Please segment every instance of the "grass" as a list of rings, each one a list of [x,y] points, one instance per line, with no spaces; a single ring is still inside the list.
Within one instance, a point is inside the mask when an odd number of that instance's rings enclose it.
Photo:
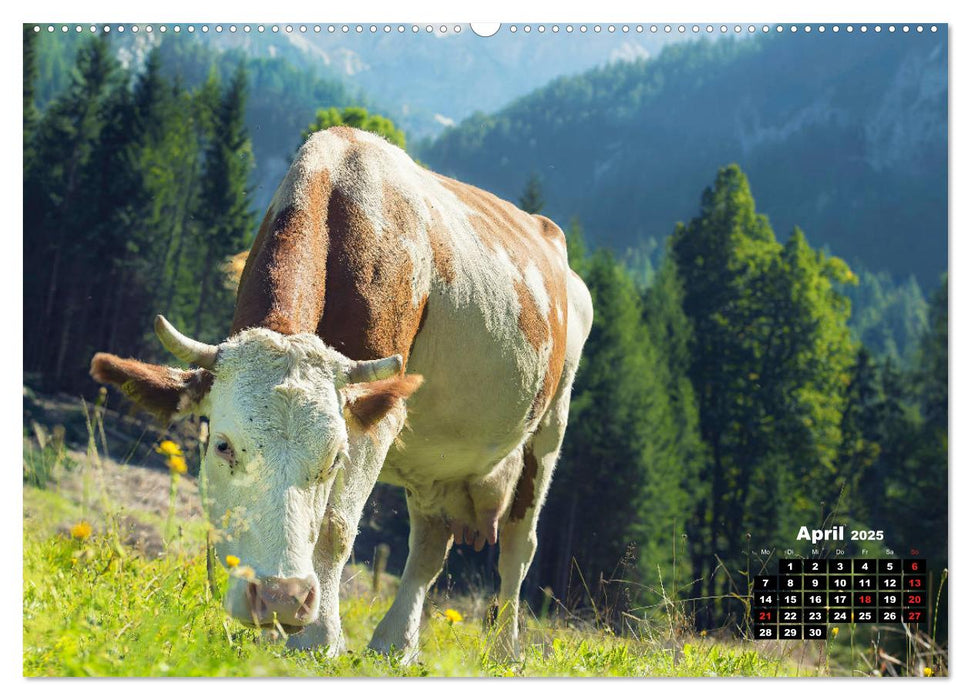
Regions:
[[[506,677],[557,676],[748,677],[867,675],[880,668],[882,648],[851,628],[822,642],[758,643],[689,632],[675,605],[668,606],[668,621],[642,623],[620,637],[591,617],[545,615],[542,621],[528,615],[523,635],[524,657],[519,663],[497,663],[489,660],[491,638],[472,610],[482,610],[481,601],[451,597],[446,604],[461,613],[462,621],[451,621],[444,615],[446,603],[433,598],[426,606],[420,661],[409,666],[365,650],[369,637],[392,601],[389,593],[373,594],[367,584],[371,573],[359,565],[341,600],[341,614],[349,651],[331,660],[317,652],[293,651],[229,620],[216,598],[226,585],[227,572],[217,564],[207,571],[206,524],[200,516],[176,517],[176,491],[188,488],[189,479],[155,473],[155,489],[172,489],[167,514],[160,505],[144,509],[112,499],[106,486],[104,433],[98,412],[88,424],[91,436],[100,433],[101,451],[92,437],[84,454],[66,455],[62,444],[47,452],[39,469],[41,446],[25,444],[23,602],[24,676],[417,676]],[[935,675],[946,675],[946,655],[933,648],[903,662],[915,673],[929,667]],[[156,542],[148,550],[130,536],[133,521]],[[83,521],[92,524],[91,535],[71,527]],[[920,648],[924,640],[913,639],[907,648]],[[135,467],[113,466],[116,474]]]
[[[317,653],[290,650],[230,621],[208,589],[204,540],[197,526],[186,528],[172,537],[163,556],[151,559],[120,543],[109,519],[62,494],[25,485],[24,567],[24,676],[672,676],[786,676],[811,673],[794,665],[780,653],[767,653],[755,645],[695,638],[681,641],[616,637],[591,625],[556,625],[529,620],[524,660],[510,665],[488,661],[489,642],[480,621],[467,616],[460,622],[450,622],[433,602],[423,628],[421,661],[408,667],[364,650],[370,634],[390,604],[390,596],[361,593],[344,597],[341,613],[350,652],[331,660]],[[66,526],[86,518],[95,523],[94,534],[83,540],[70,536]],[[224,587],[227,573],[216,566],[216,589]],[[152,520],[152,514],[129,511],[128,515]],[[448,602],[462,613],[462,599]]]
[[[509,665],[488,663],[486,637],[477,621],[450,623],[443,615],[432,612],[424,629],[422,662],[404,667],[387,658],[360,651],[391,600],[385,597],[356,596],[343,601],[342,611],[350,652],[331,660],[314,653],[290,651],[230,622],[208,592],[204,548],[148,560],[118,547],[109,534],[95,535],[83,542],[61,534],[38,536],[34,527],[27,529],[24,541],[24,674],[28,676],[534,676],[612,676],[787,675],[793,670],[750,649],[703,643],[687,643],[678,649],[567,629],[530,629],[531,642],[522,663]],[[26,488],[24,496],[32,512],[42,509],[49,514],[48,522],[79,515],[77,507],[54,494]],[[216,585],[224,585],[226,574],[219,572]]]

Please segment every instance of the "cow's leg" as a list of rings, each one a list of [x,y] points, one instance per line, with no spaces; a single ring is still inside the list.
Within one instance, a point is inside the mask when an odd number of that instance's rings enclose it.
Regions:
[[[343,568],[350,555],[353,542],[352,530],[344,516],[332,509],[328,509],[314,553],[314,564],[320,584],[319,615],[317,620],[303,629],[300,633],[289,638],[286,646],[291,648],[304,649],[317,648],[326,649],[326,655],[332,657],[341,653],[345,648],[339,611],[339,592]],[[353,521],[355,531],[359,517]]]
[[[405,661],[412,661],[417,656],[420,624],[424,602],[427,591],[440,573],[451,544],[451,531],[442,517],[427,517],[418,512],[412,503],[412,499],[408,499],[410,520],[409,553],[396,597],[391,607],[377,627],[368,647],[382,653],[401,652]]]
[[[366,501],[374,486],[391,442],[400,430],[405,418],[404,406],[398,406],[369,433],[364,435],[351,432],[349,443],[350,461],[358,466],[353,478],[348,477],[346,470],[339,470],[335,478],[324,519],[314,552],[314,567],[320,583],[319,615],[316,621],[288,639],[288,646],[292,648],[326,648],[329,656],[338,655],[345,647],[339,612],[339,596],[342,573],[351,553],[354,540]]]
[[[498,603],[499,609],[495,627],[496,636],[490,654],[497,660],[511,660],[520,658],[519,629],[519,599],[521,586],[537,549],[537,528],[539,513],[545,499],[560,450],[567,423],[573,372],[569,369],[564,374],[557,394],[535,433],[523,446],[523,468],[506,522],[501,526],[499,539],[500,549],[498,565],[501,580]]]

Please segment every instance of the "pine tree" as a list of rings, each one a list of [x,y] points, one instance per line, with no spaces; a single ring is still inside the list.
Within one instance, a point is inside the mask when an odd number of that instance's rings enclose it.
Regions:
[[[202,196],[199,181],[203,177],[204,156],[215,139],[215,115],[219,112],[220,88],[218,73],[213,66],[206,79],[196,91],[178,91],[173,107],[176,117],[175,135],[176,164],[172,171],[175,191],[169,240],[166,257],[166,281],[160,300],[159,307],[164,315],[180,327],[190,328],[195,320],[199,303],[198,258],[197,251],[202,237],[200,222],[195,216],[202,206]]]
[[[561,533],[556,588],[564,596],[570,580],[576,581],[573,559],[593,594],[602,575],[610,577],[632,539],[629,525],[636,517],[637,500],[631,496],[643,488],[640,453],[642,446],[636,404],[645,395],[634,386],[643,374],[642,340],[638,332],[640,313],[634,292],[609,253],[600,250],[590,259],[586,280],[594,302],[594,326],[586,344],[580,371],[574,384],[570,423],[551,500],[561,505],[545,515],[548,523],[558,519],[557,533]]]
[[[677,447],[675,417],[670,408],[662,354],[652,341],[642,317],[641,301],[631,278],[608,251],[599,250],[584,263],[586,281],[594,303],[594,323],[573,388],[570,421],[558,469],[542,519],[544,536],[539,578],[572,604],[582,602],[589,592],[597,606],[619,612],[628,608],[634,601],[617,579],[643,580],[638,599],[656,600],[659,574],[664,585],[676,589],[672,571],[671,546],[672,536],[680,540],[684,516],[681,482],[685,471]]]
[[[83,190],[83,173],[89,162],[104,125],[105,101],[119,78],[117,62],[111,55],[107,36],[88,40],[78,51],[76,67],[67,90],[49,106],[37,128],[35,142],[36,164],[25,183],[24,250],[25,268],[36,272],[25,278],[25,353],[29,368],[47,373],[54,369],[65,347],[74,321],[73,306],[81,302],[71,296],[77,270],[73,264],[91,243],[93,233],[82,225],[82,213],[90,200]],[[46,381],[54,381],[49,373]]]
[[[79,279],[82,298],[94,297],[98,302],[83,304],[78,316],[80,325],[96,331],[92,334],[101,347],[136,347],[143,330],[144,318],[133,312],[142,308],[146,285],[137,275],[137,271],[152,260],[152,242],[146,227],[145,214],[151,202],[151,193],[146,185],[141,164],[142,146],[136,127],[137,113],[133,95],[126,81],[119,84],[106,99],[103,111],[103,129],[82,174],[83,186],[88,202],[80,216],[92,239],[84,253],[74,260]],[[76,359],[83,367],[88,357],[81,356]],[[89,319],[91,312],[98,316]]]
[[[668,555],[661,562],[671,568],[667,594],[670,599],[677,599],[681,591],[693,584],[692,575],[706,555],[707,536],[703,520],[691,515],[704,509],[710,498],[709,485],[701,478],[706,460],[705,447],[700,435],[697,402],[689,374],[691,362],[690,349],[692,332],[691,325],[683,310],[684,289],[673,260],[668,256],[661,265],[651,284],[643,293],[643,316],[651,341],[663,360],[656,365],[667,390],[667,400],[671,418],[669,439],[672,443],[672,462],[678,469],[678,504],[680,529],[670,533]],[[660,562],[647,562],[655,568]]]
[[[783,247],[778,244],[766,217],[757,214],[747,179],[736,165],[720,170],[714,186],[703,193],[701,215],[675,230],[671,250],[685,289],[684,309],[693,327],[689,373],[698,399],[701,436],[711,452],[702,479],[711,486],[709,503],[695,512],[695,520],[710,523],[707,550],[727,565],[695,572],[695,577],[709,581],[707,594],[711,599],[739,584],[729,580],[731,570],[746,571],[742,553],[748,550],[745,532],[778,542],[797,518],[819,520],[837,505],[846,481],[836,471],[846,387],[855,352],[847,326],[849,303],[833,286],[853,278],[843,261],[811,250],[798,228]]]
[[[247,74],[244,65],[240,64],[222,95],[213,122],[213,136],[206,150],[198,214],[200,236],[198,252],[202,262],[199,271],[199,302],[196,310],[193,335],[200,338],[221,339],[225,336],[232,306],[231,293],[219,279],[218,269],[223,260],[242,248],[254,225],[254,218],[247,188],[253,159],[244,119]]]
[[[845,475],[849,491],[843,505],[843,512],[849,517],[835,520],[842,522],[851,521],[869,528],[870,516],[874,503],[882,500],[882,489],[879,485],[875,467],[881,451],[880,404],[882,399],[879,372],[871,354],[865,346],[861,345],[858,350],[847,391],[846,403],[842,418],[840,430],[842,440],[837,461],[839,473]]]
[[[928,329],[920,340],[917,376],[917,383],[924,419],[932,429],[947,432],[948,421],[948,279],[946,273],[931,300]]]
[[[155,143],[161,140],[163,133],[168,125],[163,117],[164,104],[170,96],[166,82],[162,75],[161,54],[158,47],[149,52],[142,72],[137,82],[134,93],[135,127],[142,138],[151,143]]]
[[[23,29],[23,142],[24,146],[23,163],[25,173],[32,168],[34,142],[36,125],[39,119],[39,113],[36,105],[35,96],[38,73],[36,50],[37,35],[32,26],[24,24]]]
[[[542,190],[542,186],[538,175],[533,171],[528,179],[523,192],[518,201],[519,208],[528,213],[533,214],[541,213],[545,205]]]
[[[931,568],[939,572],[948,565],[947,550],[948,516],[948,291],[946,275],[931,300],[929,329],[921,339],[917,368],[913,373],[897,375],[912,398],[911,413],[905,413],[903,429],[888,437],[894,452],[905,458],[893,465],[887,489],[887,498],[894,520],[895,540],[899,545],[918,549]]]
[[[782,499],[765,499],[758,493],[752,494],[756,503],[768,503],[767,522],[775,522],[778,539],[786,536],[808,519],[831,517],[855,482],[856,474],[840,472],[837,458],[842,441],[841,426],[856,350],[848,325],[850,310],[848,299],[839,292],[837,285],[853,281],[853,274],[842,260],[811,249],[801,231],[796,227],[771,270],[766,315],[770,330],[763,348],[757,393],[762,414],[774,421],[764,440],[756,440],[754,455],[773,452],[781,457],[776,463],[781,493],[796,495],[781,508]]]
[[[922,428],[915,460],[918,466],[913,473],[907,503],[909,512],[907,537],[928,561],[936,586],[944,583],[943,572],[949,566],[948,553],[948,505],[949,501],[948,480],[949,460],[948,401],[948,279],[946,273],[931,300],[929,329],[921,340],[916,384],[921,410]],[[947,640],[948,595],[938,596],[940,606],[935,612],[941,622],[937,638]]]
[[[140,225],[145,253],[141,261],[143,268],[137,273],[151,291],[152,313],[162,313],[183,325],[188,317],[182,310],[175,311],[172,307],[181,267],[181,259],[191,226],[190,217],[198,203],[197,182],[201,168],[200,155],[203,140],[207,134],[200,121],[200,110],[192,93],[186,90],[178,76],[171,82],[162,75],[161,55],[157,48],[150,53],[134,89],[135,124],[134,133],[140,149],[139,165],[145,188],[152,194],[140,217]],[[198,300],[198,284],[191,291],[193,313]]]
[[[36,50],[37,36],[32,27],[24,24],[23,30],[23,183],[24,251],[24,335],[25,369],[31,364],[27,358],[28,339],[38,330],[31,319],[36,319],[39,313],[37,299],[41,291],[33,279],[41,271],[33,265],[41,264],[44,250],[39,239],[43,234],[41,229],[44,209],[47,205],[42,177],[36,155],[38,123],[40,119],[35,100],[36,84],[38,72]]]
[[[567,245],[567,251],[568,259],[571,269],[583,278],[587,256],[587,247],[584,238],[584,234],[579,219],[572,217],[565,233]]]
[[[690,375],[698,401],[700,431],[711,456],[700,477],[710,486],[710,502],[695,512],[696,521],[707,523],[707,543],[698,546],[708,554],[702,570],[693,572],[696,582],[708,581],[708,591],[695,590],[693,598],[701,598],[703,593],[711,599],[730,588],[723,568],[717,567],[713,561],[733,561],[741,548],[742,517],[753,465],[739,458],[748,456],[751,432],[738,429],[752,424],[753,389],[758,378],[757,351],[760,341],[753,331],[766,329],[761,320],[757,289],[765,286],[768,270],[779,251],[767,219],[757,214],[747,180],[737,165],[721,169],[714,185],[703,192],[701,213],[686,226],[678,224],[671,240],[671,252],[684,286],[684,310],[693,327]],[[702,619],[700,624],[711,624],[712,620]]]

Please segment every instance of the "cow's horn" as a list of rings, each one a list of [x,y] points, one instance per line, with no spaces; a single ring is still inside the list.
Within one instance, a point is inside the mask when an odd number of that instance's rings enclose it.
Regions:
[[[356,362],[348,374],[348,383],[370,382],[388,378],[400,372],[403,365],[403,359],[398,353],[389,357],[373,360]]]
[[[218,347],[206,344],[187,337],[179,332],[161,315],[157,315],[154,326],[156,334],[165,348],[180,360],[189,364],[193,364],[206,369],[212,370],[215,365]]]

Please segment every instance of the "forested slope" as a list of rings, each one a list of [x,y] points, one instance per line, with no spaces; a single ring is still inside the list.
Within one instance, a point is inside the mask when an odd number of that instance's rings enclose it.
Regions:
[[[717,168],[735,161],[746,171],[775,230],[788,231],[799,224],[814,245],[824,245],[851,263],[889,272],[898,279],[914,274],[925,289],[933,288],[946,267],[947,88],[946,75],[946,39],[943,34],[812,34],[762,36],[752,40],[684,43],[667,47],[657,58],[609,65],[578,75],[559,78],[493,114],[477,114],[418,150],[429,166],[511,198],[519,193],[531,172],[538,173],[546,194],[548,214],[559,221],[577,215],[592,239],[621,251],[670,234],[674,222],[690,217],[699,192]]]

